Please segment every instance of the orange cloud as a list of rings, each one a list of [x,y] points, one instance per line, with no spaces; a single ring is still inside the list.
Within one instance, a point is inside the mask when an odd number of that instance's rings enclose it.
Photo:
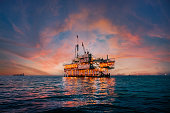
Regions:
[[[63,62],[69,60],[67,59],[71,59],[70,57],[74,55],[70,53],[71,49],[70,51],[71,48],[69,44],[65,43],[59,48],[58,48],[56,52],[55,52],[51,55],[45,58],[45,57],[41,59],[34,59],[33,61],[41,64],[42,68],[47,68],[45,69],[55,67],[57,65]]]
[[[83,9],[80,13],[72,14],[66,20],[66,27],[67,29],[72,31],[73,32],[83,32],[87,31],[90,36],[94,36],[92,37],[86,37],[87,39],[91,39],[96,40],[94,39],[98,38],[98,37],[91,34],[93,31],[97,30],[99,34],[103,34],[105,35],[112,34],[116,35],[116,37],[120,38],[123,42],[122,41],[122,45],[126,45],[140,44],[141,39],[138,35],[134,35],[129,31],[128,30],[125,26],[119,26],[108,20],[107,18],[99,16],[101,18],[94,17],[96,18],[91,18],[90,12],[91,11],[87,9]]]
[[[92,18],[95,20],[87,20],[90,19],[89,14],[90,14],[88,10],[82,10],[82,12],[75,14],[71,14],[67,20],[68,26],[69,30],[73,30],[74,32],[78,32],[83,33],[81,32],[87,31],[89,37],[85,38],[86,42],[91,41],[94,43],[96,43],[96,39],[100,38],[98,37],[97,37],[95,33],[92,32],[98,30],[98,33],[103,35],[114,34],[112,35],[114,36],[109,39],[105,39],[107,38],[103,37],[103,40],[106,40],[109,45],[110,49],[110,57],[114,57],[124,59],[128,59],[125,61],[127,62],[123,64],[127,66],[129,65],[127,64],[131,62],[127,60],[131,58],[136,59],[134,58],[141,59],[145,59],[145,60],[141,60],[139,61],[143,64],[142,65],[140,68],[140,66],[137,62],[133,62],[133,67],[134,69],[131,69],[127,67],[128,69],[122,73],[126,73],[131,71],[135,73],[135,71],[141,73],[157,73],[159,72],[155,69],[159,67],[160,66],[153,66],[152,69],[148,70],[148,67],[146,70],[146,66],[148,65],[151,67],[155,61],[159,61],[158,64],[166,59],[163,59],[158,55],[161,50],[160,50],[156,52],[151,52],[154,48],[154,46],[146,46],[142,45],[143,41],[143,40],[140,36],[140,34],[132,34],[128,28],[124,26],[119,26],[110,21],[104,17],[96,18]],[[98,49],[103,50],[103,45],[102,47],[96,48],[94,49]],[[121,65],[118,64],[117,68],[121,68]],[[160,55],[163,55],[167,53],[162,52],[164,53],[160,53]],[[116,53],[116,55],[114,51],[118,51]],[[150,60],[147,63],[146,60]],[[138,66],[135,68],[134,67],[134,66]],[[108,47],[107,44],[106,47]],[[122,62],[121,59],[120,62]],[[139,69],[136,68],[139,67]],[[101,53],[96,53],[99,54]],[[168,60],[167,58],[166,61]]]
[[[102,48],[109,48],[109,57],[116,57],[116,68],[114,71],[115,74],[139,73],[158,73],[158,70],[155,69],[160,67],[152,63],[159,63],[162,61],[167,61],[170,59],[167,57],[163,59],[157,56],[166,54],[168,54],[160,50],[155,52],[150,52],[155,48],[151,46],[147,47],[141,45],[143,40],[140,35],[131,33],[127,27],[117,25],[113,22],[102,16],[96,17],[91,18],[90,12],[88,9],[82,9],[79,13],[71,14],[65,20],[65,24],[60,26],[60,24],[55,24],[55,26],[48,26],[40,32],[39,36],[40,42],[36,44],[34,51],[30,51],[29,56],[28,54],[24,55],[15,53],[10,51],[12,55],[23,58],[28,60],[26,67],[22,66],[22,61],[20,64],[16,64],[15,68],[22,68],[27,69],[31,72],[28,72],[34,74],[40,73],[38,74],[61,74],[63,70],[62,64],[67,62],[74,58],[74,48],[73,43],[75,43],[72,36],[76,37],[76,34],[80,34],[79,42],[85,42],[86,47],[94,50],[96,52],[96,56],[101,56],[107,52]],[[58,43],[62,46],[48,48],[48,47],[56,36],[60,33],[66,31],[71,31],[70,36]],[[99,39],[105,42],[100,43],[96,41]],[[112,37],[106,39],[106,35],[111,35]],[[37,65],[38,69],[31,68]],[[95,47],[90,48],[90,44]],[[97,36],[101,34],[103,36]],[[13,43],[12,41],[8,43]],[[45,68],[45,72],[43,71]],[[97,46],[95,45],[100,44]]]

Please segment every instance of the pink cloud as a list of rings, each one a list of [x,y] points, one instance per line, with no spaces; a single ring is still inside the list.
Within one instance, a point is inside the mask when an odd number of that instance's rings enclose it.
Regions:
[[[99,17],[101,18],[92,18],[91,20],[89,13],[90,15],[90,10],[86,9],[82,9],[80,13],[71,14],[66,21],[66,27],[67,29],[72,31],[73,32],[82,32],[87,31],[89,35],[94,37],[85,37],[88,39],[92,39],[94,40],[99,38],[93,35],[92,36],[92,32],[96,30],[101,34],[107,35],[108,34],[113,34],[120,38],[125,42],[123,43],[122,41],[122,46],[123,44],[126,45],[128,41],[129,44],[133,43],[136,44],[140,44],[141,39],[140,36],[136,35],[134,35],[124,26],[119,26],[110,21],[104,17],[100,16]]]
[[[104,48],[110,48],[109,57],[115,57],[117,62],[115,70],[117,74],[137,73],[135,72],[144,73],[158,73],[157,69],[157,65],[152,67],[153,63],[158,63],[170,60],[168,57],[163,59],[157,56],[167,54],[165,51],[159,50],[155,52],[150,52],[155,48],[151,46],[147,47],[142,45],[142,39],[139,34],[135,34],[131,33],[127,27],[117,25],[106,18],[101,16],[92,18],[90,16],[90,10],[86,9],[82,9],[79,13],[70,14],[66,20],[64,25],[60,27],[59,23],[54,26],[48,26],[41,31],[39,35],[40,43],[37,43],[35,47],[36,50],[31,51],[24,56],[13,52],[11,54],[25,59],[32,62],[32,63],[23,66],[21,61],[21,64],[13,63],[17,69],[22,68],[29,71],[33,74],[58,74],[62,73],[63,67],[60,65],[71,60],[74,56],[74,48],[73,43],[77,42],[73,40],[74,36],[76,40],[76,34],[80,34],[79,42],[84,42],[88,49],[90,45],[91,43],[94,47],[94,51],[96,52],[96,56],[103,56],[106,52]],[[61,46],[57,48],[54,47],[48,48],[55,36],[58,36],[62,32],[71,31],[69,38],[68,36],[66,41],[65,38],[63,41],[59,42]],[[105,41],[105,43],[101,43],[97,42],[97,38]],[[114,36],[108,39],[107,40],[106,35],[110,35],[110,34]],[[38,69],[31,68],[35,65],[38,65]],[[15,25],[15,30],[20,32]],[[97,35],[104,35],[99,38]],[[99,44],[96,46],[93,44]],[[150,70],[147,68],[151,67]],[[97,32],[92,31],[98,31]]]
[[[45,69],[50,68],[48,69],[55,67],[57,65],[58,65],[63,62],[68,61],[72,55],[70,52],[72,50],[70,50],[71,48],[69,44],[68,43],[64,43],[61,47],[57,48],[57,49],[56,53],[55,51],[52,52],[55,52],[51,55],[47,57],[32,60],[35,62],[41,64],[42,68],[47,68]]]

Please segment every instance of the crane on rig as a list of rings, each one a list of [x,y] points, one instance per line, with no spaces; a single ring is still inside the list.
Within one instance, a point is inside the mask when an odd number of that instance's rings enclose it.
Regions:
[[[82,41],[82,45],[84,52],[85,55],[86,53],[85,48],[83,43]]]

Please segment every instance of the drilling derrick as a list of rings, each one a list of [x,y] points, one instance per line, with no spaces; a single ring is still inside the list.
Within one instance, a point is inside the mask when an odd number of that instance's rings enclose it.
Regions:
[[[78,38],[78,34],[77,36],[77,43],[75,47],[75,58],[71,61],[73,62],[69,64],[65,64],[64,67],[64,74],[65,72],[64,76],[69,77],[110,77],[110,75],[109,70],[114,69],[115,59],[109,59],[108,56],[108,54],[106,59],[100,58],[95,59],[91,53],[88,52],[90,51],[85,51],[85,47],[82,41],[82,45],[84,53],[83,55],[79,55],[78,53],[79,49]]]

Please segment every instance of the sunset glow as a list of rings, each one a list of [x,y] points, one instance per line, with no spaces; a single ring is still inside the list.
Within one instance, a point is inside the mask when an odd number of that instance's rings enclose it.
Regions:
[[[0,3],[0,75],[11,75],[17,73],[24,73],[27,75],[63,75],[64,71],[64,67],[63,64],[70,63],[75,56],[74,52],[76,41],[76,36],[79,35],[79,43],[84,42],[85,48],[96,57],[105,58],[108,53],[109,58],[115,58],[115,69],[111,71],[111,75],[158,75],[166,73],[170,75],[170,31],[169,33],[170,25],[170,7],[169,9],[170,2],[165,0],[159,1],[158,0],[152,1],[135,0],[130,2],[121,0],[93,0],[90,2],[86,0],[37,0],[33,1],[29,0],[1,0]],[[83,52],[82,46],[79,50]]]

